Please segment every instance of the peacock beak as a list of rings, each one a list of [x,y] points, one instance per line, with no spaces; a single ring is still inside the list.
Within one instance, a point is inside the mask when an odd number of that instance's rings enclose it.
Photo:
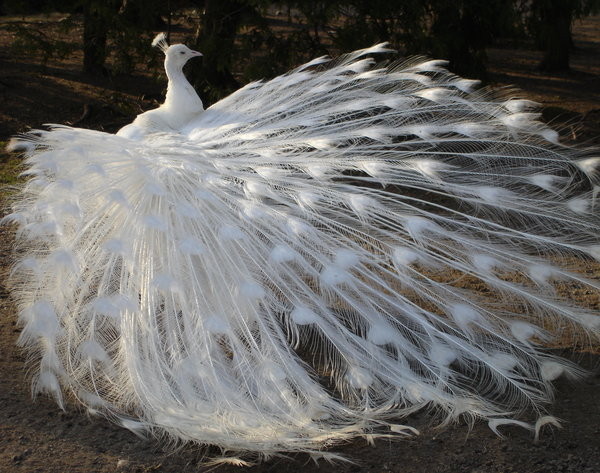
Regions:
[[[199,56],[203,56],[203,54],[197,51],[192,50],[191,53],[192,57]]]

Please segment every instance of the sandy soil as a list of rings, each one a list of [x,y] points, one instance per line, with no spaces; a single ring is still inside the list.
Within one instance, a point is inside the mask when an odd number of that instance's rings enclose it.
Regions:
[[[422,436],[399,441],[377,441],[373,447],[361,438],[333,450],[352,459],[353,463],[316,464],[306,455],[278,458],[251,468],[250,472],[354,472],[451,473],[465,472],[600,473],[600,377],[597,373],[600,360],[597,349],[586,353],[569,351],[567,355],[591,371],[590,377],[576,383],[562,380],[557,383],[556,403],[549,410],[563,420],[563,429],[545,429],[539,443],[534,443],[531,433],[522,429],[507,427],[501,429],[507,438],[498,438],[483,424],[453,426],[444,430],[433,429],[428,414],[420,414],[405,422],[422,429]],[[187,445],[174,451],[152,439],[142,439],[102,419],[90,418],[72,404],[62,412],[52,400],[42,397],[32,401],[23,355],[15,345],[18,334],[15,311],[3,283],[10,264],[10,249],[13,236],[4,226],[0,228],[0,472],[132,472],[183,473],[212,470],[201,462],[217,452]],[[163,84],[156,80],[158,73],[153,71],[127,78],[93,79],[79,73],[80,56],[76,54],[64,60],[51,61],[44,67],[37,56],[15,57],[7,47],[13,39],[6,29],[6,22],[23,20],[0,18],[0,142],[15,133],[50,122],[114,131],[127,122],[139,111],[154,106],[159,99]],[[562,128],[564,139],[586,144],[600,143],[600,16],[575,24],[575,50],[571,72],[552,77],[534,70],[541,53],[525,49],[493,49],[489,51],[492,80],[499,86],[514,84],[523,90],[522,95],[545,104],[544,117]],[[598,312],[598,294],[577,294],[580,300]],[[40,23],[51,32],[61,17],[26,18]],[[236,467],[225,465],[218,468],[220,472],[239,471]],[[1,155],[2,166],[8,166],[9,157]]]

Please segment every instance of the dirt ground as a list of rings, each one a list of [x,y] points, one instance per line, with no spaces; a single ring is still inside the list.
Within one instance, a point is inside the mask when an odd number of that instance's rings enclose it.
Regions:
[[[277,472],[478,473],[600,473],[600,351],[596,348],[583,352],[568,351],[563,353],[590,370],[590,376],[578,382],[557,381],[556,401],[548,410],[563,421],[563,429],[544,429],[540,442],[534,443],[532,434],[524,429],[503,427],[504,438],[498,438],[485,424],[457,425],[441,430],[433,429],[428,414],[420,414],[403,421],[422,430],[421,436],[399,441],[377,441],[373,447],[362,438],[331,450],[350,458],[352,462],[316,463],[307,455],[276,458],[246,470],[255,473]],[[16,314],[4,284],[10,261],[11,234],[5,226],[0,229],[0,472],[46,473],[81,472],[183,473],[211,471],[216,467],[203,465],[203,460],[218,452],[187,445],[174,451],[152,439],[142,439],[102,419],[88,417],[74,405],[67,405],[66,411],[61,411],[52,400],[41,397],[32,402],[23,354],[15,345],[19,330],[16,326]],[[127,78],[93,79],[79,72],[80,56],[74,55],[64,60],[54,60],[43,66],[36,55],[18,57],[10,52],[11,34],[6,28],[6,22],[22,20],[0,18],[0,141],[5,141],[15,133],[47,123],[68,123],[112,132],[131,120],[135,114],[158,103],[163,86],[151,72]],[[528,49],[497,48],[489,50],[491,78],[495,86],[514,84],[523,90],[520,95],[544,103],[544,118],[561,128],[564,139],[584,145],[600,144],[600,17],[591,17],[575,24],[575,49],[571,72],[552,76],[542,74],[534,68],[542,54]],[[577,296],[593,310],[598,311],[598,294]],[[60,17],[26,18],[51,28]],[[5,154],[0,156],[3,168],[14,164],[14,159]],[[224,465],[217,468],[221,473],[240,471],[236,466]]]

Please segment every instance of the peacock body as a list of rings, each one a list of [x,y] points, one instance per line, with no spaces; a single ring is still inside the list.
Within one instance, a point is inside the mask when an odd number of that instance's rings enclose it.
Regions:
[[[191,93],[180,67],[195,53],[181,45],[168,47],[159,41],[165,51],[170,94],[164,106],[142,115],[116,135],[58,125],[20,138],[30,145],[25,157],[30,178],[8,219],[16,223],[21,256],[13,271],[13,287],[23,329],[19,340],[34,360],[34,391],[52,394],[61,406],[65,395],[133,430],[148,430],[178,439],[265,455],[285,451],[317,451],[335,442],[364,434],[412,433],[396,421],[421,408],[435,408],[447,422],[461,417],[486,419],[492,428],[517,420],[524,409],[538,412],[538,426],[554,419],[544,415],[543,405],[551,399],[551,382],[562,374],[578,374],[577,368],[539,347],[566,330],[593,339],[600,334],[600,315],[569,300],[562,287],[599,290],[600,283],[577,272],[577,261],[600,259],[598,205],[600,156],[558,144],[557,134],[537,120],[533,102],[474,88],[476,83],[449,74],[442,61],[418,59],[379,65],[370,57],[389,52],[383,44],[334,59],[319,58],[271,81],[253,82],[204,111],[200,102],[181,95]]]

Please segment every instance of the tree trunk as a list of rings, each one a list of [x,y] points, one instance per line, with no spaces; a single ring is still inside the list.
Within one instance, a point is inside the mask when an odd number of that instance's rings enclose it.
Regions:
[[[542,23],[540,29],[541,41],[544,46],[544,56],[540,64],[540,69],[546,71],[564,71],[569,69],[570,49],[572,45],[571,29],[571,25],[573,17],[573,7],[572,2],[565,0],[542,0],[540,7],[540,19]]]
[[[191,72],[191,81],[195,88],[199,91],[206,106],[220,99],[223,94],[227,94],[238,88],[239,84],[231,72],[231,64],[235,49],[235,42],[236,34],[241,24],[256,13],[249,2],[241,0],[206,0],[197,3],[198,7],[203,7],[203,12],[197,32],[194,47],[204,54],[202,61],[192,61],[186,69]]]
[[[84,55],[83,66],[84,72],[96,75],[104,75],[106,72],[104,65],[107,55],[107,40],[109,29],[108,18],[104,15],[102,6],[93,0],[88,0],[84,2],[83,49]]]
[[[486,37],[487,32],[481,31],[477,24],[477,19],[470,16],[470,10],[464,7],[465,1],[460,4],[463,8],[459,8],[454,2],[436,2],[435,7],[435,15],[431,30],[432,52],[434,56],[441,57],[449,60],[450,69],[457,74],[468,77],[486,80],[487,76],[486,65],[487,59],[485,48],[488,41]]]

